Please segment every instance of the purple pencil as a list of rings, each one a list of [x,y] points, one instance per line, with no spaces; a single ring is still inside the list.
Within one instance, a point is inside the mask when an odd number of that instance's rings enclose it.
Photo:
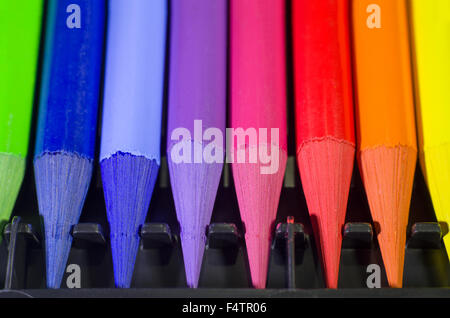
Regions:
[[[226,0],[173,0],[172,5],[172,17],[168,125],[168,137],[167,141],[168,163],[172,188],[178,220],[181,228],[181,239],[188,287],[196,288],[198,284],[206,239],[205,234],[206,228],[210,221],[223,166],[226,111],[226,78],[227,4]]]

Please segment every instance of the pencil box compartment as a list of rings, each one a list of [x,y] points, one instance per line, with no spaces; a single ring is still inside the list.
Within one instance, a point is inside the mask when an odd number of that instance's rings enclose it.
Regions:
[[[179,227],[175,213],[170,186],[165,180],[167,171],[162,171],[158,181],[146,222],[140,229],[141,243],[135,266],[132,288],[186,288],[183,259],[179,238]],[[224,296],[229,295],[228,288],[249,289],[250,282],[244,237],[245,227],[241,222],[233,186],[225,169],[215,206],[211,225],[206,229],[207,243],[199,284],[199,288],[220,288]],[[295,175],[285,177],[295,180],[283,186],[276,223],[274,224],[267,285],[267,289],[285,289],[289,286],[288,261],[285,233],[279,229],[286,225],[288,217],[292,216],[295,223],[302,227],[300,242],[296,239],[293,268],[295,275],[294,287],[302,289],[324,289],[322,269],[305,202],[300,185],[297,169],[288,169],[288,173]],[[14,214],[20,217],[19,225],[4,224],[3,240],[0,246],[1,261],[0,268],[0,285],[12,289],[45,289],[45,265],[42,223],[37,211],[37,204],[33,194],[32,174],[28,171]],[[99,174],[95,174],[80,222],[72,228],[73,243],[61,288],[114,288],[113,270],[109,240],[109,232]],[[415,179],[405,254],[404,288],[438,287],[449,287],[450,267],[442,239],[447,230],[446,225],[437,223],[434,216],[431,203],[419,169]],[[385,272],[376,237],[377,225],[372,224],[358,171],[356,166],[350,193],[340,264],[339,288],[367,288],[388,286]],[[16,240],[14,257],[7,255],[12,236]]]

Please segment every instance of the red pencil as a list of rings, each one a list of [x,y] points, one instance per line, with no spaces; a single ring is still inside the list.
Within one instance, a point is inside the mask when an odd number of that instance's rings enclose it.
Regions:
[[[342,228],[344,223],[355,152],[354,121],[352,93],[350,48],[349,35],[349,2],[345,0],[324,0],[320,1],[302,0],[293,0],[293,20],[294,75],[295,87],[297,155],[301,178],[316,239],[322,257],[326,283],[329,288],[337,288],[342,237]]]
[[[287,157],[286,112],[285,3],[279,0],[231,0],[231,125],[239,137],[233,138],[234,145],[231,149],[237,153],[232,167],[239,207],[246,231],[245,235],[253,286],[257,288],[265,288],[272,227],[276,216]],[[240,156],[238,150],[246,150],[248,155]],[[238,158],[245,159],[245,162],[237,162]]]

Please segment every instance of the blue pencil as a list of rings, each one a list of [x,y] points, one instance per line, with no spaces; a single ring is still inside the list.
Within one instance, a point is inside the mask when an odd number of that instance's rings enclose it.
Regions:
[[[72,241],[70,233],[71,227],[78,222],[92,175],[95,144],[104,36],[105,12],[105,2],[100,0],[49,0],[48,5],[47,32],[42,80],[42,86],[34,165],[39,211],[44,220],[46,257],[47,288],[60,288]]]
[[[145,221],[160,164],[160,153],[166,34],[167,0],[110,0],[109,5],[108,34],[106,60],[104,105],[103,112],[100,164],[110,232],[115,281],[116,286],[122,288],[130,287],[134,266],[139,244],[139,228]]]

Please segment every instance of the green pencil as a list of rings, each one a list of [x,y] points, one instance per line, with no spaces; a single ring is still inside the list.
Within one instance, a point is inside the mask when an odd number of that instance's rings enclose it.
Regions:
[[[39,43],[41,31],[41,18],[43,6],[43,0],[29,0],[23,1],[16,0],[12,1],[1,1],[0,8],[0,222],[9,220],[13,208],[23,179],[28,148],[34,93],[35,81],[39,50]]]

